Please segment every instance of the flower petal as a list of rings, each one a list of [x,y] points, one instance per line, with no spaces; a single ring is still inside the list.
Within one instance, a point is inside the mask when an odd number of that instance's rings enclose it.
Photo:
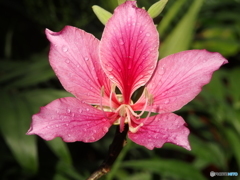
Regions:
[[[129,132],[128,135],[131,140],[140,145],[142,145],[151,150],[155,147],[159,148],[163,146],[163,144],[168,142],[171,143],[175,144],[184,148],[188,150],[191,150],[188,140],[189,131],[187,127],[185,127],[185,122],[182,117],[172,113],[166,113],[164,114],[159,114],[155,116],[149,117],[148,122],[150,124],[145,124],[141,127],[139,129],[136,133]]]
[[[104,105],[109,105],[108,98],[110,91],[110,82],[101,68],[98,54],[99,44],[99,40],[92,35],[80,29],[70,26],[66,26],[62,31],[58,32],[53,32],[47,29],[46,32],[47,37],[51,43],[51,46],[49,55],[50,63],[52,67],[59,79],[65,89],[87,103],[94,104],[100,104],[101,94],[101,89],[103,85],[105,90],[106,96],[102,99]]]
[[[108,131],[109,127],[112,125],[112,121],[106,117],[113,114],[105,111],[106,115],[105,117],[103,112],[87,104],[83,103],[77,99],[73,97],[68,97],[55,100],[49,104],[42,108],[38,114],[33,115],[31,127],[27,133],[28,135],[35,134],[41,137],[46,140],[51,140],[56,137],[60,137],[66,142],[73,142],[78,141],[89,142],[93,142],[98,140],[104,136]]]
[[[152,78],[148,83],[146,87],[148,88],[149,93],[153,95],[153,111],[158,113],[171,112],[175,111],[179,109],[197,96],[205,84],[209,83],[213,72],[218,69],[222,65],[228,62],[227,60],[218,53],[214,53],[203,50],[188,50],[168,56],[159,61],[159,62]],[[135,107],[140,108],[139,104],[144,104],[144,99],[143,97],[136,103]],[[149,106],[148,110],[152,108]]]
[[[113,15],[108,22],[105,27],[100,45],[100,58],[102,66],[105,72],[110,79],[118,86],[122,93],[124,97],[124,103],[129,103],[132,93],[139,87],[144,85],[148,81],[152,74],[155,68],[157,62],[158,54],[159,40],[159,36],[152,19],[145,10],[136,7],[136,1],[128,1],[121,5],[116,8]]]

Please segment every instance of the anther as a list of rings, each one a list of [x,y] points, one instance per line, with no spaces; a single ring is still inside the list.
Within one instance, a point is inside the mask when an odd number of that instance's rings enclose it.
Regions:
[[[100,95],[101,93],[101,97],[104,97],[105,89],[104,91],[104,86],[101,87]]]
[[[145,88],[144,91],[144,95],[146,100],[143,108],[140,114],[136,115],[136,117],[141,117],[145,111],[147,107],[148,106],[152,106],[153,102],[153,95],[148,92],[147,88]]]
[[[149,94],[148,104],[151,106],[152,106],[154,101],[153,96],[152,94]]]

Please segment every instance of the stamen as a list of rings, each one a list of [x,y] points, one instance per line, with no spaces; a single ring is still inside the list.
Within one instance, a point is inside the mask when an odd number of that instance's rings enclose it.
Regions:
[[[152,94],[149,93],[146,87],[144,90],[144,94],[146,99],[143,109],[142,109],[140,114],[136,114],[136,116],[133,112],[134,116],[135,116],[139,118],[140,117],[143,115],[148,105],[152,105],[153,103],[153,98]]]
[[[148,114],[146,118],[145,117],[142,123],[141,121],[141,125],[140,123],[136,128],[137,130],[146,123],[150,116],[152,112],[152,108],[153,108],[152,104],[150,104],[151,108],[148,112]],[[151,101],[152,103],[152,100]],[[150,122],[149,121],[149,123],[150,123]]]
[[[146,87],[145,86],[144,91],[145,98],[148,98],[149,97],[149,93]]]
[[[141,117],[145,111],[147,107],[149,99],[146,98],[146,99],[143,109],[142,108],[141,113],[136,115],[136,117]]]
[[[139,114],[135,113],[129,105],[128,108],[132,114],[133,115],[136,117],[140,117]]]
[[[126,116],[128,117],[128,120],[127,120],[129,124],[129,131],[133,132],[131,133],[136,133],[139,129],[142,125],[143,127],[143,124],[142,123],[137,126],[138,127],[133,127],[132,125],[132,121],[130,120],[133,120],[134,122],[134,117],[131,118],[133,119],[131,119],[130,115]]]
[[[101,87],[100,96],[101,94],[100,102],[100,106],[101,110],[103,113],[105,117],[105,118],[109,119],[108,118],[103,108],[102,101],[102,96],[103,98],[105,93],[104,86]]]
[[[143,124],[142,123],[137,126],[138,127],[133,127],[132,121],[133,122],[138,123],[133,115],[129,110],[129,108],[126,113],[127,113],[127,117],[126,115],[127,121],[126,121],[129,125],[129,131],[133,133],[136,133],[139,129],[142,125],[143,127]]]
[[[148,103],[151,107],[152,106],[154,102],[153,95],[151,94],[149,94],[149,99]]]
[[[129,129],[132,133],[136,133],[139,129],[142,125],[143,126],[142,122],[141,124],[136,127],[134,127],[130,126],[130,123],[129,125]]]
[[[153,97],[151,93],[150,95],[146,89],[145,95],[146,97],[147,102],[146,100],[146,102],[143,110],[138,116],[143,114],[145,109],[147,106],[148,104],[151,107],[146,118],[144,118],[143,122],[142,122],[137,126],[136,127],[132,127],[131,122],[132,121],[128,121],[129,123],[129,129],[132,133],[136,133],[139,129],[141,127],[146,123],[150,116],[152,112],[153,106]],[[130,110],[131,112],[131,107]]]
[[[104,98],[105,89],[104,91],[104,86],[102,86],[100,91],[101,93],[100,92],[102,98],[103,96]]]
[[[113,91],[115,94],[115,90],[116,86],[114,83],[111,87],[110,98],[109,99],[110,103],[109,101],[111,111],[113,111],[112,104],[112,99]]]

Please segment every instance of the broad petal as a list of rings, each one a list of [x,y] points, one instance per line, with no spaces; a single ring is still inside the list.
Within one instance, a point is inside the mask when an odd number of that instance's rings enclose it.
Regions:
[[[188,50],[168,56],[159,61],[159,62],[152,78],[147,84],[147,88],[149,93],[153,95],[153,111],[158,113],[171,112],[176,111],[196,97],[199,93],[204,85],[208,83],[212,77],[212,73],[228,61],[218,53],[214,53],[203,50]],[[136,103],[135,107],[140,108],[140,105],[144,105],[144,99],[143,97]],[[148,111],[149,109],[152,107],[148,107]]]
[[[100,58],[102,66],[105,72],[110,79],[118,86],[122,93],[124,97],[124,103],[129,103],[131,95],[135,90],[141,86],[145,85],[151,76],[155,68],[157,62],[158,54],[159,40],[159,36],[152,19],[145,10],[136,7],[136,1],[128,1],[116,8],[113,15],[108,22],[105,27],[100,44]]]
[[[148,122],[150,124],[145,124],[141,127],[139,129],[136,133],[129,132],[128,135],[131,140],[140,145],[144,146],[149,149],[152,150],[154,147],[159,148],[163,146],[163,144],[168,142],[171,143],[175,144],[184,148],[188,150],[191,150],[188,140],[189,131],[187,127],[185,126],[185,122],[182,117],[172,113],[167,113],[163,114],[159,114],[155,116],[149,117]]]
[[[106,112],[106,114],[99,110],[87,104],[83,103],[77,99],[73,97],[68,97],[55,100],[49,104],[42,108],[38,114],[33,115],[31,127],[27,133],[28,135],[35,134],[41,137],[46,140],[51,140],[56,137],[60,137],[66,142],[72,142],[79,141],[88,142],[92,142],[96,141],[100,139],[107,133],[109,128],[112,124],[112,121],[108,119],[112,113]]]
[[[101,68],[98,54],[99,46],[99,40],[92,35],[80,29],[70,26],[66,26],[62,31],[58,32],[53,32],[47,29],[46,32],[47,37],[51,43],[51,46],[49,55],[50,63],[52,67],[59,79],[64,88],[68,91],[73,94],[80,99],[90,104],[100,104],[101,94],[101,88],[103,85],[106,93],[106,97],[102,99],[104,105],[109,105],[108,98],[110,91],[110,82]]]

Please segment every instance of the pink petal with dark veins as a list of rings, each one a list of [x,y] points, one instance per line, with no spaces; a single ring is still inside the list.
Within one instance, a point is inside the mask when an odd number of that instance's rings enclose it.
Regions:
[[[136,7],[136,1],[128,1],[116,8],[113,15],[108,22],[105,27],[100,44],[100,57],[102,66],[105,72],[112,82],[113,82],[118,86],[122,93],[124,97],[124,103],[128,104],[130,102],[130,98],[133,92],[141,86],[145,85],[146,83],[152,75],[156,65],[158,56],[159,36],[155,26],[152,19],[145,10]]]
[[[164,114],[159,114],[155,116],[149,117],[149,118],[146,123],[141,127],[139,129],[136,133],[129,132],[128,135],[131,140],[140,145],[144,146],[149,149],[151,150],[156,147],[157,148],[159,148],[163,146],[163,144],[168,142],[171,143],[175,144],[189,150],[191,149],[189,144],[188,137],[189,133],[190,133],[188,129],[185,125],[185,122],[182,117],[172,113],[166,113]]]
[[[73,97],[68,97],[55,100],[49,104],[42,108],[38,114],[33,115],[31,127],[27,133],[29,135],[36,134],[46,140],[51,140],[56,137],[60,137],[66,142],[73,142],[77,141],[90,142],[94,142],[100,139],[107,133],[109,128],[112,124],[114,120],[114,114],[109,112],[104,112],[84,103]]]

